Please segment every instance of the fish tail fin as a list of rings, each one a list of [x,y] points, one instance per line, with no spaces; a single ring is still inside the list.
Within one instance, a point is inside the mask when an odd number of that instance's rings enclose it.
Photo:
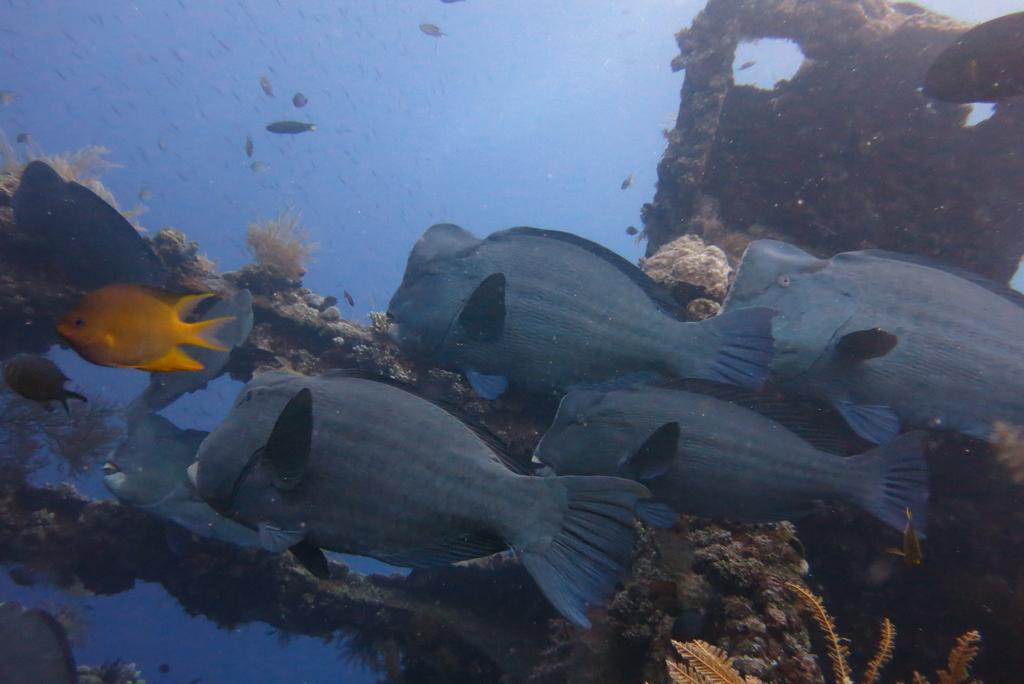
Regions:
[[[547,480],[548,486],[560,487],[566,500],[565,505],[557,509],[558,519],[545,520],[531,528],[534,537],[512,545],[526,568],[547,598],[565,618],[580,627],[589,628],[591,624],[586,614],[588,606],[596,604],[613,591],[620,576],[631,562],[635,538],[634,519],[637,502],[650,496],[648,490],[638,483],[620,478],[595,476],[561,476]]]
[[[863,474],[863,484],[856,499],[858,504],[877,518],[894,528],[903,531],[907,522],[907,510],[912,511],[912,523],[919,536],[923,538],[927,519],[928,485],[928,469],[922,443],[925,432],[915,431],[900,436],[891,442],[849,459]]]
[[[189,332],[183,343],[217,351],[228,351],[229,347],[225,346],[218,336],[224,333],[224,328],[230,323],[237,319],[233,316],[223,316],[186,325]]]
[[[211,292],[203,293],[185,294],[178,297],[173,303],[173,307],[180,318],[183,319],[196,309],[199,303],[212,297],[217,296],[216,293]]]
[[[724,312],[702,323],[717,339],[717,347],[712,347],[714,356],[698,375],[694,373],[684,374],[680,377],[697,377],[747,387],[759,388],[768,378],[771,372],[770,367],[774,353],[774,344],[772,330],[772,321],[777,312],[771,309],[758,308],[738,309]]]

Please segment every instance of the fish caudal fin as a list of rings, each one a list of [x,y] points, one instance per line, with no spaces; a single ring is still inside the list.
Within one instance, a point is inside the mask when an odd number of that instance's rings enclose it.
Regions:
[[[631,562],[635,537],[633,522],[638,501],[649,496],[648,490],[640,483],[613,477],[587,476],[564,476],[554,478],[554,482],[565,488],[567,505],[561,512],[557,530],[553,535],[548,527],[539,533],[540,539],[529,539],[513,546],[526,568],[547,598],[565,618],[580,627],[589,628],[591,624],[586,614],[588,606],[596,604],[612,592],[620,576]]]
[[[774,353],[772,321],[777,312],[770,309],[757,307],[724,312],[702,323],[710,329],[718,342],[713,358],[709,359],[710,366],[703,369],[699,376],[692,373],[682,374],[679,377],[697,377],[747,387],[760,388],[770,375],[770,366]]]
[[[915,431],[900,436],[887,444],[850,458],[851,462],[863,473],[862,485],[857,500],[858,504],[877,518],[894,528],[901,531],[906,527],[908,508],[912,511],[913,526],[922,539],[927,518],[928,486],[928,470],[922,444],[925,432]]]
[[[218,335],[225,333],[224,327],[235,320],[235,316],[225,316],[190,324],[185,324],[189,330],[186,339],[182,343],[196,346],[217,351],[228,351],[229,347],[224,345]]]

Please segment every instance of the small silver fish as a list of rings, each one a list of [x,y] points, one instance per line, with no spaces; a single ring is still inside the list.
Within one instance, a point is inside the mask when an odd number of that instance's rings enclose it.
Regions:
[[[308,102],[308,100],[300,91],[293,96],[292,101],[293,105],[297,108],[303,108]]]
[[[436,25],[429,23],[421,23],[419,29],[426,35],[439,38],[447,35]]]
[[[253,156],[254,148],[253,142],[250,136],[246,136],[245,149],[246,156],[250,158]]]
[[[260,78],[260,86],[264,93],[268,96],[272,97],[274,96],[272,84],[267,76],[263,75]]]
[[[622,181],[621,186],[620,186],[622,190],[627,190],[633,185],[634,181],[634,174],[631,173],[626,179]]]
[[[743,63],[740,67],[738,67],[737,71],[743,71],[752,67],[756,64],[756,61],[751,60]]]

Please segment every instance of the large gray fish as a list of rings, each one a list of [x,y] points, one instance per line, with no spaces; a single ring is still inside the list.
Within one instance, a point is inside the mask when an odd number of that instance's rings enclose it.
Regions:
[[[327,570],[320,548],[367,556],[395,565],[425,567],[485,556],[512,548],[553,605],[576,625],[589,626],[585,610],[613,589],[618,573],[632,560],[634,508],[650,493],[639,483],[617,478],[591,477],[544,478],[515,474],[483,438],[447,411],[400,388],[377,381],[337,373],[313,378],[274,372],[260,375],[243,388],[228,418],[202,442],[197,465],[190,470],[201,495],[217,509],[259,532],[264,547],[271,551],[292,550],[309,568]]]
[[[148,414],[157,412],[173,403],[182,395],[204,389],[210,381],[219,375],[228,361],[232,350],[244,343],[251,331],[253,322],[252,297],[248,290],[241,290],[230,297],[221,298],[202,315],[204,319],[231,317],[219,330],[218,339],[228,350],[221,350],[192,347],[188,353],[203,365],[199,371],[151,372],[149,383],[142,393],[130,403],[125,412],[127,424],[133,424]]]
[[[824,452],[776,421],[740,405],[711,396],[668,387],[642,385],[609,390],[593,389],[573,390],[563,398],[553,423],[538,445],[534,456],[562,475],[614,475],[636,479],[648,486],[655,498],[682,513],[760,522],[792,518],[811,511],[818,500],[842,501],[860,507],[900,531],[905,527],[907,507],[913,510],[915,525],[923,526],[926,515],[927,467],[921,448],[921,433],[909,433],[890,444],[851,458]]]
[[[482,240],[455,225],[441,224],[429,228],[412,249],[401,285],[389,304],[392,336],[407,353],[465,373],[476,391],[489,399],[502,394],[510,383],[532,391],[555,391],[640,372],[700,378],[745,385],[759,385],[767,374],[772,352],[770,310],[745,311],[700,322],[682,322],[672,316],[678,307],[664,291],[631,263],[600,245],[568,233],[530,228],[515,228],[495,233]]]
[[[984,102],[997,102],[1024,94],[1024,12],[1017,12],[979,24],[959,37],[938,56],[925,75],[923,93],[941,100],[959,103]]]
[[[104,466],[104,484],[120,502],[143,509],[170,520],[201,536],[215,538],[242,546],[257,546],[259,541],[253,531],[219,514],[198,496],[188,477],[187,469],[195,460],[199,446],[208,433],[201,431],[180,429],[161,416],[150,415],[141,419],[117,448]]]
[[[1018,294],[973,275],[922,258],[873,250],[841,253],[826,261],[785,243],[763,239],[749,245],[724,308],[732,313],[744,307],[770,307],[780,312],[774,321],[776,356],[772,366],[782,386],[832,403],[860,435],[879,444],[892,439],[905,425],[958,431],[987,440],[996,420],[1019,425],[1024,422],[1024,299]]]
[[[1,602],[0,607],[0,682],[7,684],[76,684],[79,679],[66,631],[51,614],[39,609],[27,609],[14,602]]]

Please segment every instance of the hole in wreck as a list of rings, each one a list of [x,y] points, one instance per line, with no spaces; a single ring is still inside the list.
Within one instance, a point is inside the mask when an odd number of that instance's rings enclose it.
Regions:
[[[805,57],[799,46],[793,40],[772,38],[741,42],[737,47],[733,65],[734,84],[749,86],[767,90],[773,89],[780,81],[791,79],[803,64]]]
[[[977,125],[982,122],[987,120],[993,116],[995,112],[995,103],[980,103],[975,103],[969,104],[970,111],[964,123],[964,127],[972,127]]]

